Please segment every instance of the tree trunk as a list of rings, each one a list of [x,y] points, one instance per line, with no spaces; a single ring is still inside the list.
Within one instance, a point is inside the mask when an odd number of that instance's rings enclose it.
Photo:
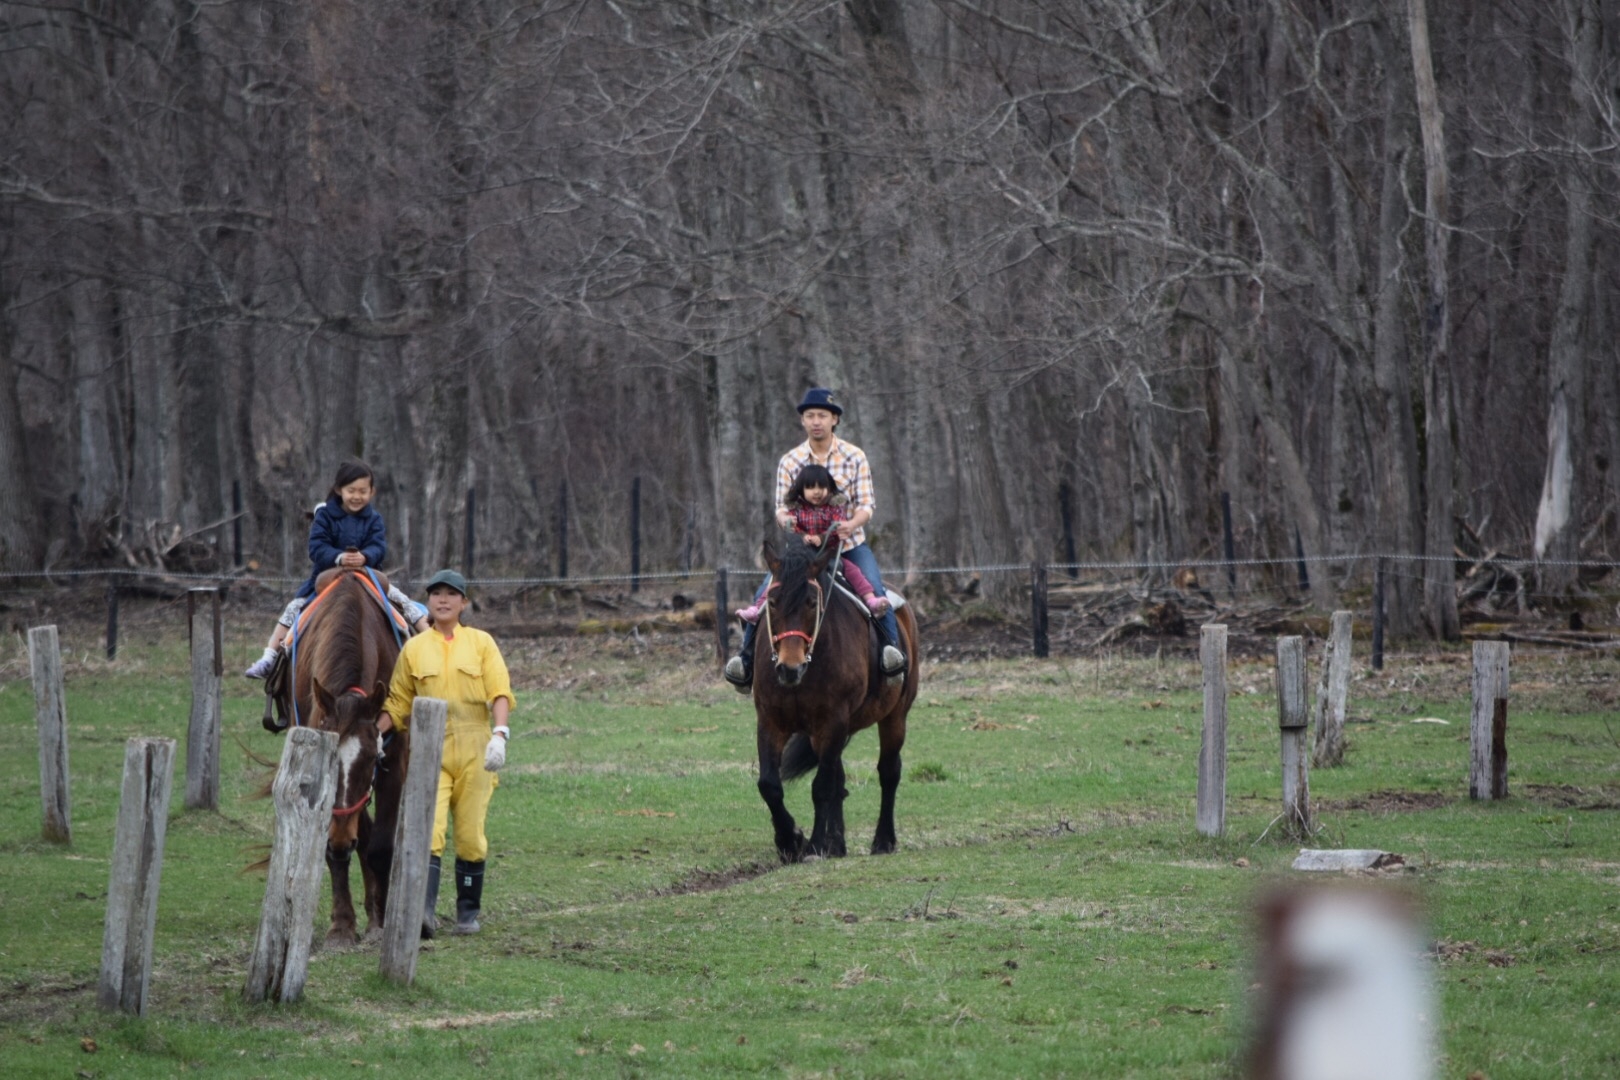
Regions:
[[[1578,156],[1566,171],[1561,187],[1566,194],[1564,269],[1553,320],[1548,365],[1547,457],[1534,533],[1535,558],[1551,561],[1539,571],[1542,592],[1567,593],[1577,585],[1577,567],[1571,563],[1580,557],[1580,511],[1586,453],[1585,422],[1586,350],[1592,283],[1592,261],[1595,232],[1592,211],[1592,178],[1583,172]],[[1596,128],[1591,92],[1598,85],[1597,54],[1602,22],[1592,0],[1565,0],[1563,5],[1569,34],[1570,90],[1575,116],[1570,139],[1577,149],[1593,145]]]
[[[1453,570],[1455,449],[1453,441],[1453,396],[1450,351],[1448,257],[1449,182],[1442,117],[1430,53],[1426,0],[1409,0],[1409,24],[1414,80],[1425,164],[1425,261],[1427,276],[1423,317],[1425,352],[1425,549],[1424,578],[1425,612],[1432,634],[1443,640],[1457,640],[1460,636]]]

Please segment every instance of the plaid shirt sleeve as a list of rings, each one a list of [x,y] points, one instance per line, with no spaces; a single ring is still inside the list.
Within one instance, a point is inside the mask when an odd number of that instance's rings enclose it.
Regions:
[[[774,505],[778,514],[791,512],[786,503],[787,495],[793,484],[798,472],[808,460],[808,453],[802,445],[783,455],[779,461],[776,474]]]
[[[841,443],[840,447],[845,453],[844,474],[841,478],[851,513],[864,508],[870,514],[875,513],[874,488],[869,464],[864,452],[845,443]]]

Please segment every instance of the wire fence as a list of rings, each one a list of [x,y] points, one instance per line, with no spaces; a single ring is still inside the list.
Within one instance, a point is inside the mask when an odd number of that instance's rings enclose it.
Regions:
[[[1035,657],[1049,656],[1054,639],[1064,647],[1095,646],[1116,639],[1120,629],[1180,637],[1187,621],[1229,620],[1272,609],[1325,614],[1322,602],[1353,611],[1371,624],[1375,667],[1381,666],[1388,591],[1398,588],[1419,595],[1430,563],[1450,564],[1460,604],[1474,618],[1522,616],[1539,609],[1572,605],[1570,591],[1542,591],[1539,581],[1555,567],[1588,586],[1574,609],[1570,630],[1580,629],[1579,606],[1591,612],[1591,623],[1620,623],[1620,585],[1609,596],[1598,590],[1620,561],[1518,559],[1494,554],[1476,559],[1400,553],[1193,559],[1171,561],[1093,560],[1046,564],[1013,562],[889,568],[884,579],[924,598],[940,614],[974,605],[1002,611],[1001,632],[1022,637]],[[238,569],[227,572],[178,572],[138,566],[17,572],[0,575],[0,596],[105,590],[108,658],[116,656],[120,598],[136,594],[174,597],[196,589],[292,593],[305,579]],[[752,593],[763,572],[748,566],[609,574],[472,577],[468,583],[483,600],[520,606],[525,597],[544,591],[614,594],[689,584],[713,589],[715,652],[723,660],[735,639],[726,611]],[[698,607],[685,588],[677,596],[641,599],[640,607]],[[1592,641],[1546,639],[1544,644],[1593,645]],[[411,580],[396,574],[395,583],[411,592]]]

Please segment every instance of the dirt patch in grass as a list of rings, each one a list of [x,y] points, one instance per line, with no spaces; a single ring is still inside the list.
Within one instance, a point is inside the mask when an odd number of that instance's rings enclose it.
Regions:
[[[1380,813],[1417,812],[1441,808],[1456,801],[1454,796],[1436,792],[1421,792],[1394,790],[1386,790],[1342,800],[1322,800],[1317,803],[1319,809],[1335,811],[1353,810]]]
[[[758,878],[779,868],[780,864],[770,864],[754,861],[715,871],[700,869],[695,870],[682,880],[667,888],[653,891],[652,896],[675,896],[705,893],[723,890]]]
[[[1517,793],[1530,801],[1563,809],[1599,810],[1620,808],[1620,790],[1609,787],[1579,787],[1571,785],[1544,785],[1526,784],[1517,786]],[[1511,782],[1509,789],[1510,796],[1516,792]]]

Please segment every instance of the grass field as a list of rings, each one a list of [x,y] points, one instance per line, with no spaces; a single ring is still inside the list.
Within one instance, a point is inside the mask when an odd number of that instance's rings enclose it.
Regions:
[[[1266,831],[1280,809],[1275,702],[1269,664],[1233,664],[1227,837],[1209,841],[1193,832],[1200,701],[1196,662],[1116,658],[935,664],[925,669],[898,800],[899,854],[777,867],[766,812],[754,788],[752,706],[717,680],[705,637],[504,641],[520,692],[510,759],[492,809],[483,935],[427,943],[410,989],[379,980],[376,947],[317,952],[300,1005],[245,1007],[240,994],[264,885],[239,869],[272,834],[270,803],[243,798],[260,778],[238,746],[275,757],[280,741],[260,730],[254,686],[227,678],[225,802],[221,813],[180,811],[189,691],[182,613],[158,611],[111,665],[97,658],[96,626],[64,626],[74,831],[70,847],[41,843],[36,740],[25,647],[11,636],[0,656],[0,1071],[9,1077],[232,1077],[637,1075],[1219,1077],[1239,1075],[1249,1016],[1252,898],[1287,871],[1296,848]],[[1396,656],[1382,675],[1356,672],[1347,767],[1312,774],[1325,847],[1376,847],[1404,854],[1434,937],[1442,1077],[1493,1079],[1620,1076],[1620,724],[1612,712],[1620,663],[1558,656],[1515,656],[1509,800],[1483,806],[1466,800],[1468,658],[1460,651]],[[136,1021],[99,1012],[95,996],[123,742],[140,733],[179,741],[148,1016]],[[848,754],[851,851],[865,851],[876,814],[875,738],[857,736]],[[240,669],[263,628],[245,621],[228,634],[230,667]],[[807,782],[788,795],[795,814],[809,818]]]

